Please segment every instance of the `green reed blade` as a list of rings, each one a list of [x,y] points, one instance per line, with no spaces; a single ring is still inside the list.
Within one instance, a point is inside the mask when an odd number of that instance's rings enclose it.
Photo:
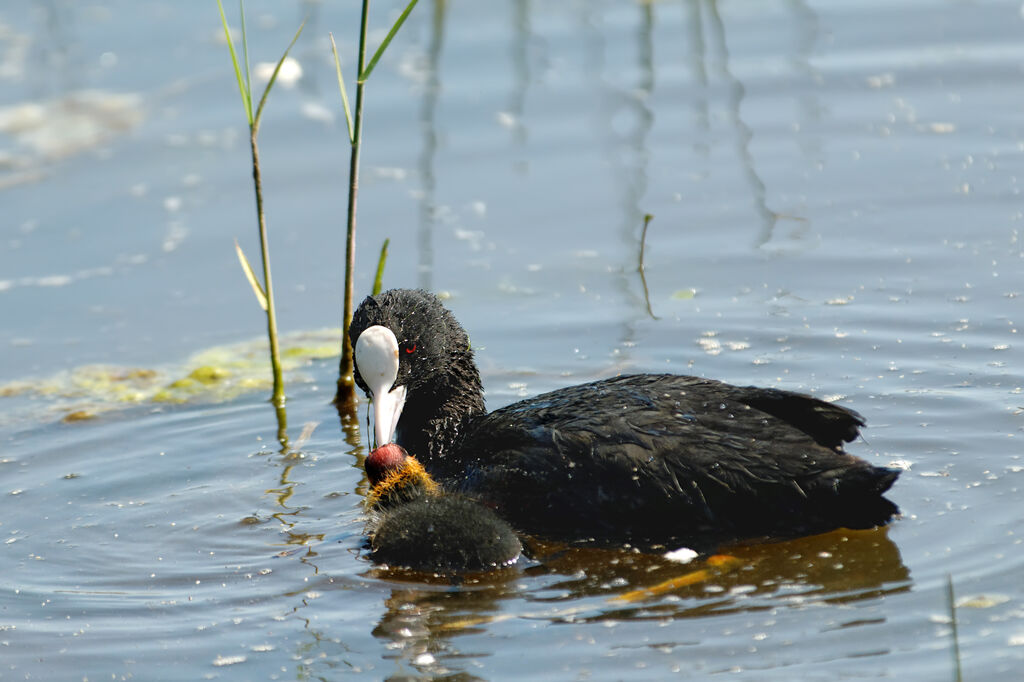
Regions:
[[[247,279],[252,287],[258,303],[265,312],[268,310],[268,303],[266,294],[258,280],[254,271],[236,239],[234,242],[237,255],[245,275]]]
[[[379,258],[372,291],[372,295],[376,296],[381,292],[383,275],[388,254],[389,239],[385,239],[382,246]]]
[[[333,33],[329,33],[330,41],[335,64],[339,90],[341,94],[345,117],[348,129],[350,144],[354,143],[355,138],[354,136],[353,121],[346,89],[344,82],[342,71]]]
[[[284,61],[301,34],[305,24],[305,20],[303,20],[289,45],[278,61],[259,102],[253,123],[254,126],[258,126],[267,98],[275,82],[281,67]]]
[[[248,84],[248,69],[246,69],[246,75],[244,80],[233,43],[228,24],[223,8],[221,0],[217,0],[220,16],[238,85],[243,105],[245,109],[249,125],[251,126],[253,122],[253,116],[250,90]],[[243,46],[245,45],[244,28],[244,12],[243,15]]]
[[[416,4],[419,0],[411,0],[394,24],[387,35],[384,39],[359,77],[359,82],[365,82],[369,77],[374,68],[393,38],[397,33]]]

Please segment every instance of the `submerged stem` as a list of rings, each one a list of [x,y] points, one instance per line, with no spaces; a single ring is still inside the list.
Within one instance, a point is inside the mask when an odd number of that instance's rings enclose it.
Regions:
[[[947,597],[952,633],[952,651],[954,670],[954,682],[962,682],[962,676],[961,661],[958,632],[958,627],[953,583],[951,574],[947,574]]]
[[[645,214],[640,242],[639,261],[637,270],[640,276],[644,297],[646,309],[651,318],[656,320],[659,319],[653,312],[650,301],[650,296],[645,273],[645,246],[648,227],[653,218],[653,214]]]

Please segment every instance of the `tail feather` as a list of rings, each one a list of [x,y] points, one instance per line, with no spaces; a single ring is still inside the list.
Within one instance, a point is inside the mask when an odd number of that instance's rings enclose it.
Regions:
[[[846,527],[857,529],[884,525],[901,512],[896,504],[882,496],[887,491],[891,488],[901,473],[899,469],[867,465],[850,471],[842,481],[834,499],[833,510],[837,522]]]

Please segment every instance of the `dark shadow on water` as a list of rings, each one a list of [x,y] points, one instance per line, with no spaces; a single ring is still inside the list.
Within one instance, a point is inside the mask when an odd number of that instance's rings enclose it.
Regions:
[[[683,565],[660,556],[632,551],[568,547],[534,540],[527,542],[535,556],[521,561],[518,568],[462,579],[445,578],[377,567],[365,576],[392,584],[382,612],[372,627],[372,635],[384,642],[385,656],[428,674],[452,673],[449,666],[463,654],[455,642],[460,635],[482,633],[505,621],[562,623],[660,621],[667,619],[698,619],[726,614],[759,612],[789,606],[799,608],[812,603],[849,604],[904,592],[911,589],[910,574],[886,528],[861,531],[839,530],[820,535],[774,543],[733,546],[725,552],[736,560],[731,571],[710,571],[708,578],[646,598],[635,595],[686,575],[706,572],[712,560],[699,560]],[[520,602],[513,612],[504,602]]]
[[[501,611],[503,602],[515,599],[519,592],[517,586],[522,576],[518,570],[506,570],[487,575],[456,585],[446,580],[434,578],[420,584],[392,588],[390,596],[384,601],[384,610],[372,629],[372,635],[383,643],[384,657],[403,667],[408,666],[422,673],[433,675],[467,674],[464,670],[456,672],[458,659],[481,654],[469,654],[456,642],[457,636],[485,632]],[[378,576],[394,578],[414,578],[410,573],[402,576],[401,572],[376,570]]]
[[[764,606],[757,598],[799,595],[801,599],[840,601],[864,599],[908,589],[909,572],[896,545],[888,538],[888,528],[855,531],[843,529],[819,535],[772,543],[739,545],[723,548],[719,553],[739,559],[736,569],[716,574],[713,579],[665,593],[685,598],[711,599],[711,611],[757,609]],[[540,566],[531,571],[567,577],[546,588],[557,593],[540,601],[561,601],[601,595],[612,597],[623,592],[652,588],[681,574],[701,568],[700,560],[683,565],[654,554],[583,548],[571,548],[535,543],[534,551],[548,552]],[[700,615],[710,609],[708,604],[693,605],[684,603],[662,604],[675,616]]]

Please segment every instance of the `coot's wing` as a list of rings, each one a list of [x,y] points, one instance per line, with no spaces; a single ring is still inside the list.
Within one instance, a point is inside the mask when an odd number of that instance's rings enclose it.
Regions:
[[[896,476],[834,448],[863,421],[857,414],[799,394],[742,388],[697,378],[672,375],[633,375],[561,389],[505,407],[479,419],[459,445],[459,468],[442,473],[450,484],[498,508],[513,524],[529,532],[572,538],[589,535],[599,540],[646,542],[714,541],[768,534],[798,534],[840,526],[869,526],[884,522],[896,511],[894,505],[878,498]]]
[[[803,394],[783,390],[751,386],[742,388],[723,385],[731,389],[735,399],[754,408],[772,415],[805,432],[822,445],[835,448],[841,447],[844,442],[852,442],[859,434],[859,428],[867,424],[862,416],[854,410]]]
[[[693,405],[713,404],[716,400],[726,403],[738,402],[770,415],[812,437],[816,442],[827,447],[837,448],[855,439],[866,422],[860,414],[849,408],[824,401],[809,395],[780,389],[751,386],[741,387],[714,380],[695,377],[668,375],[621,376],[609,381],[610,385],[645,383],[651,391],[665,387],[670,392],[686,392],[688,404]],[[642,381],[649,377],[649,383]]]

